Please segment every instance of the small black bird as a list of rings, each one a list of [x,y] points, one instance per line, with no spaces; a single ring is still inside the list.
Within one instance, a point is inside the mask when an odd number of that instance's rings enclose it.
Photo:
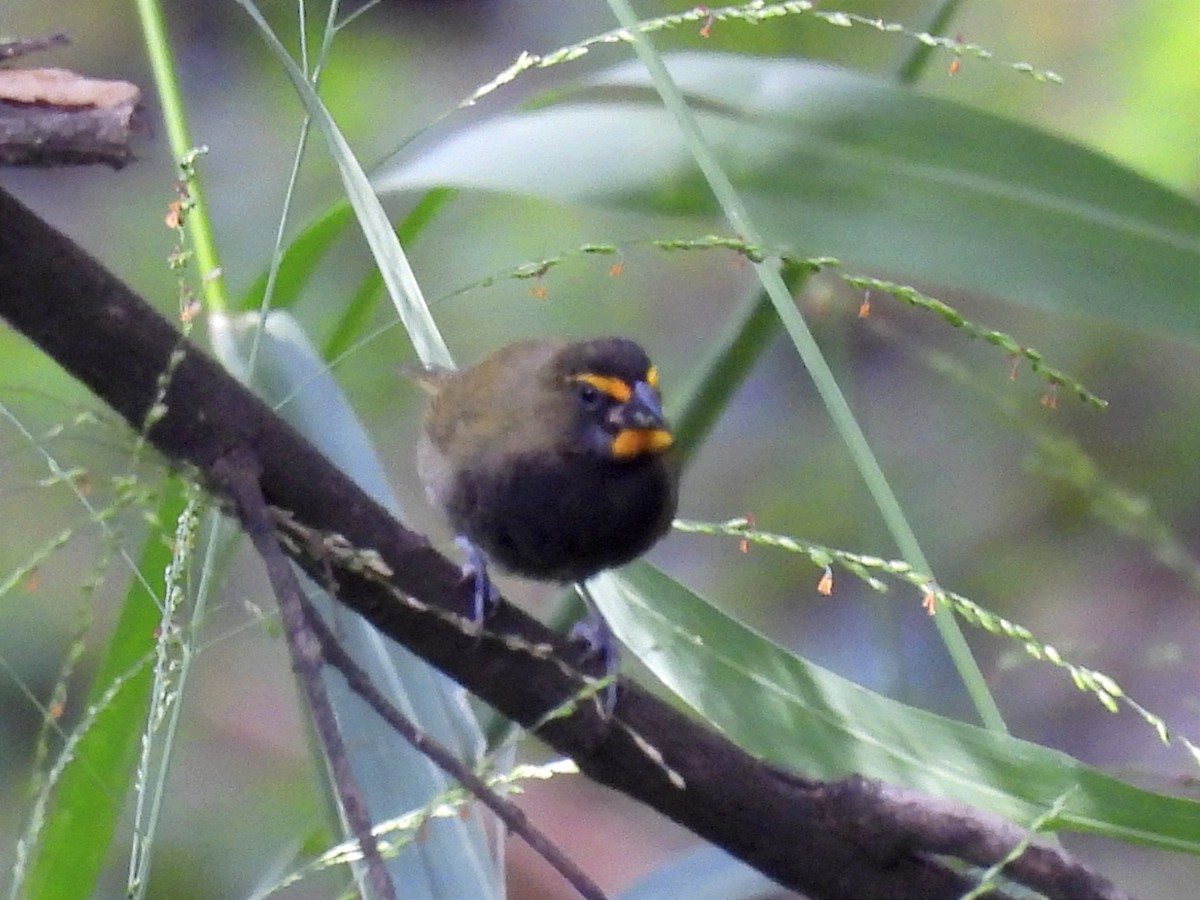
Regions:
[[[506,346],[466,370],[419,370],[413,374],[431,395],[418,452],[418,472],[431,502],[446,515],[471,556],[467,569],[476,576],[476,619],[484,618],[491,590],[484,571],[487,560],[516,575],[559,583],[582,582],[599,571],[628,562],[645,552],[669,529],[677,507],[678,470],[670,450],[674,438],[662,413],[657,371],[639,345],[625,338],[611,337],[574,343],[532,339]]]

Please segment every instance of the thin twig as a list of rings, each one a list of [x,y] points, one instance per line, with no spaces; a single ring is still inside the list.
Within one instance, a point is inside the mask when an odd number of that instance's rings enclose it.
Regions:
[[[294,671],[309,702],[316,731],[327,755],[334,784],[346,818],[361,849],[372,891],[379,900],[396,900],[396,893],[372,832],[366,805],[354,777],[326,688],[321,678],[322,644],[312,630],[304,606],[305,601],[297,578],[275,535],[258,478],[257,460],[245,449],[225,455],[215,466],[235,503],[243,527],[262,558],[278,603]]]
[[[301,602],[308,626],[319,642],[323,659],[342,674],[351,690],[362,698],[376,713],[417,750],[473,794],[504,823],[508,830],[523,838],[529,846],[552,866],[587,900],[605,900],[606,895],[570,858],[533,824],[516,804],[499,794],[446,747],[419,729],[385,697],[339,643],[318,612],[305,597],[301,596]],[[331,578],[326,589],[332,593],[337,589]]]

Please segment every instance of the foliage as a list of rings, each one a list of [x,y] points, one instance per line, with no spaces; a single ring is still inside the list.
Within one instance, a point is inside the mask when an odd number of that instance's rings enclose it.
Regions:
[[[665,297],[579,310],[568,327],[641,331],[649,345],[669,344],[670,321],[689,334],[689,346],[672,350],[697,387],[673,410],[697,457],[684,499],[732,520],[737,494],[706,504],[705,454],[750,449],[721,435],[719,420],[740,415],[741,395],[791,306],[741,274],[786,272],[817,332],[812,345],[837,397],[868,363],[841,344],[838,328],[874,328],[886,295],[900,301],[876,335],[927,360],[968,355],[964,335],[1000,348],[999,382],[1023,360],[1043,382],[1029,407],[1056,407],[1058,386],[1088,402],[1060,415],[1086,435],[1085,412],[1123,428],[1130,407],[1105,365],[1137,369],[1142,360],[1121,344],[1167,346],[1192,361],[1200,328],[1198,204],[1085,146],[1020,121],[843,67],[754,55],[751,22],[766,32],[796,26],[880,37],[912,52],[931,51],[926,72],[991,71],[1053,92],[1063,77],[1041,66],[1001,60],[988,46],[852,10],[834,11],[799,2],[691,9],[645,21],[640,29],[664,47],[715,34],[741,52],[666,52],[661,73],[624,63],[577,75],[576,67],[637,38],[625,25],[544,53],[523,53],[423,128],[408,128],[404,146],[368,179],[338,124],[338,105],[317,95],[331,45],[354,34],[331,14],[316,50],[302,24],[296,63],[254,5],[243,4],[288,75],[335,164],[347,195],[285,241],[308,129],[301,131],[274,249],[237,307],[273,313],[212,330],[220,351],[258,377],[351,469],[387,490],[356,396],[328,379],[359,362],[387,370],[399,320],[422,358],[449,359],[438,325],[458,344],[491,344],[510,311],[503,290],[533,284],[520,329],[555,328],[557,312],[604,281]],[[597,586],[607,613],[630,650],[667,689],[751,750],[819,778],[858,771],[995,810],[1039,831],[1078,830],[1190,854],[1200,851],[1196,802],[1135,786],[1061,751],[1000,733],[998,709],[1012,702],[971,670],[993,673],[989,632],[1054,665],[1113,712],[1125,703],[1163,741],[1180,737],[1179,779],[1194,778],[1194,711],[1177,704],[1151,713],[1072,640],[1087,624],[1078,611],[1027,627],[1006,606],[1030,585],[1014,572],[955,591],[926,561],[907,520],[927,519],[917,500],[898,501],[892,536],[905,559],[884,550],[864,554],[780,533],[845,532],[838,508],[853,504],[855,520],[875,520],[869,504],[837,500],[806,520],[793,469],[766,469],[756,494],[791,506],[767,532],[744,520],[679,526],[800,552],[819,567],[842,567],[874,589],[896,577],[916,587],[942,629],[953,615],[980,632],[959,670],[989,731],[926,711],[962,689],[947,678],[902,704],[864,687],[869,669],[847,662],[841,677],[805,657],[815,653],[782,622],[769,641],[737,621],[757,611],[728,599],[772,592],[770,577],[737,570],[691,591],[687,565],[638,566]],[[172,748],[182,676],[212,640],[199,590],[189,592],[187,622],[176,609],[147,634],[147,584],[162,606],[180,574],[169,575],[162,535],[173,532],[182,500],[174,488],[165,497],[133,571],[137,572],[83,705],[62,735],[26,819],[12,890],[34,896],[82,896],[105,864],[104,850],[131,785],[138,809],[172,802],[166,772]],[[1141,568],[1161,561],[1193,584],[1200,566],[1168,524],[1200,500],[1158,495],[1164,516],[1045,420],[1030,424],[1003,389],[969,405],[984,420],[1018,422],[1073,502],[1146,547],[1132,552]],[[223,314],[225,269],[217,261],[195,171],[215,197],[233,192],[189,149],[182,176],[185,218],[196,216],[203,271],[188,270],[185,240],[173,257],[180,304],[191,316],[189,278],[211,314]],[[432,241],[483,193],[498,195],[506,227],[517,216],[554,218],[549,226],[528,223],[546,249],[492,232],[477,246]],[[68,546],[75,532],[66,529],[7,566],[0,601]],[[262,891],[354,857],[341,845],[329,857],[304,852],[259,879]],[[859,463],[886,520],[889,498],[914,496],[892,485],[900,461],[869,453]],[[424,805],[398,820],[405,844],[458,800],[431,786]],[[496,111],[509,86],[551,69],[556,88],[516,111]],[[357,220],[378,270],[347,279],[346,233]],[[645,276],[694,255],[705,258],[679,296]],[[862,626],[821,640],[866,646],[904,670],[903,654]],[[689,301],[711,277],[737,282],[741,304]],[[659,99],[674,83],[699,123],[694,136],[682,140],[680,117]],[[46,879],[82,844],[94,849],[74,886]],[[580,241],[559,223],[598,207],[622,213],[615,226],[599,217]],[[836,449],[788,432],[780,442],[789,456],[842,457]],[[459,288],[417,275],[451,255],[488,260],[452,268]],[[141,823],[132,849],[118,847],[137,881],[151,858]],[[390,202],[419,201],[396,236],[374,191]],[[812,316],[814,297],[824,295],[868,318]],[[188,134],[175,96],[167,111],[180,162]],[[205,583],[225,575],[214,535],[201,573]],[[79,480],[50,453],[50,490]],[[285,832],[324,849],[338,840],[306,828]],[[1118,617],[1108,641],[1136,643],[1136,628]],[[808,386],[799,378],[773,393],[769,408]],[[869,546],[880,531],[860,525],[846,543]],[[938,571],[971,570],[943,546]],[[422,235],[438,249],[410,263],[412,242]],[[188,552],[195,523],[190,511],[174,551]],[[858,405],[845,403],[853,432],[867,442]],[[1105,727],[1125,736],[1140,720],[1123,715]],[[880,613],[883,629],[912,628],[894,613]],[[995,527],[1020,532],[1021,520],[998,515]],[[1056,675],[1044,667],[1035,684],[1054,691]],[[1090,354],[1070,345],[1102,342],[1117,346]],[[735,199],[710,190],[714,170]],[[810,372],[818,364],[789,327]],[[1070,735],[1050,733],[1044,744],[1071,746]],[[1066,566],[1070,548],[1055,544],[1056,565]],[[838,603],[867,602],[839,586]],[[116,509],[149,509],[145,495]],[[412,777],[398,766],[378,783]],[[601,280],[588,274],[595,259],[605,260]],[[89,521],[103,525],[114,513],[91,512]],[[988,569],[986,548],[967,554]],[[23,427],[22,447],[41,446]],[[329,258],[340,276],[325,284]],[[248,613],[237,631],[260,622]],[[40,719],[58,721],[49,703]]]

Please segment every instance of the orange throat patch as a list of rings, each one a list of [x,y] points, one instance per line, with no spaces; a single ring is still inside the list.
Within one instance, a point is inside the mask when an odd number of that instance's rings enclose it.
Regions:
[[[642,455],[662,452],[672,445],[674,438],[670,431],[663,429],[637,429],[627,428],[618,432],[614,438],[611,449],[612,457],[620,459],[631,459]]]

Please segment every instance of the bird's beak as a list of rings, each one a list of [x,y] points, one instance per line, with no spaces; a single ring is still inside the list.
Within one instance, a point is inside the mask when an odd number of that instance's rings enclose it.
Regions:
[[[612,444],[612,455],[618,458],[627,459],[649,453],[661,452],[673,444],[673,436],[663,413],[658,393],[648,382],[640,381],[634,385],[630,399],[614,407],[610,415],[610,422],[618,428]]]

